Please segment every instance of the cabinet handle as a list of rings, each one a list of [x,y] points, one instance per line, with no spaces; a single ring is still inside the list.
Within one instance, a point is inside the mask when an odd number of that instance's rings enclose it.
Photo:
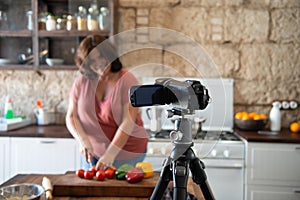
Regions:
[[[44,140],[40,141],[40,143],[45,144],[54,144],[55,142],[56,141],[51,141]]]
[[[300,189],[296,189],[295,188],[294,193],[300,194]]]
[[[300,150],[300,147],[295,147],[295,150]]]

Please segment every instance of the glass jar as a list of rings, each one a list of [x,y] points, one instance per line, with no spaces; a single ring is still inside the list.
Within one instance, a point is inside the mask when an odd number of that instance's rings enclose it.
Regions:
[[[38,23],[38,29],[41,30],[46,30],[46,25],[47,17],[45,13],[41,13],[39,14]]]
[[[66,30],[67,23],[67,19],[62,17],[63,18],[59,18],[57,19],[56,28],[58,30]]]
[[[32,14],[33,14],[31,10],[29,12],[28,10],[26,14],[27,16],[28,21],[27,24],[27,29],[29,30],[33,30],[33,25]]]
[[[95,30],[99,30],[99,25],[98,21],[99,13],[98,8],[96,4],[92,4],[88,11],[89,11],[89,13],[87,17],[87,26],[88,30],[92,31]]]
[[[79,6],[78,9],[77,24],[77,29],[80,30],[87,30],[87,13],[86,8],[82,7],[84,6]]]
[[[50,15],[47,16],[46,25],[46,29],[47,31],[51,31],[56,30],[56,21],[54,16]]]
[[[102,7],[100,8],[99,21],[99,29],[105,31],[109,31],[110,27],[109,13],[109,9],[106,7]]]
[[[68,15],[67,17],[67,21],[66,28],[68,31],[75,30],[77,29],[77,22],[75,17],[71,15]]]
[[[1,10],[1,7],[0,10],[0,30],[6,30],[8,29],[8,25],[7,12],[5,10]]]

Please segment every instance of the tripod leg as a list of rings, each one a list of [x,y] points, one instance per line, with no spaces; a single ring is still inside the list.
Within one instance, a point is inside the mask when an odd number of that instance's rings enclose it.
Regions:
[[[174,189],[173,196],[173,200],[185,200],[187,196],[187,191],[188,173],[188,165],[189,165],[187,161],[181,161],[180,159],[176,161],[173,161],[173,181]]]
[[[160,175],[159,179],[154,189],[150,198],[150,200],[155,200],[162,199],[164,193],[168,185],[168,184],[172,178],[171,166],[170,165],[172,164],[171,159],[169,156],[164,162],[163,168]]]
[[[191,159],[190,168],[192,175],[193,181],[200,186],[201,191],[206,200],[215,200],[215,199],[212,192],[210,187],[207,181],[207,177],[205,172],[204,169],[205,168],[203,163],[201,162],[199,158],[195,157],[192,161]]]

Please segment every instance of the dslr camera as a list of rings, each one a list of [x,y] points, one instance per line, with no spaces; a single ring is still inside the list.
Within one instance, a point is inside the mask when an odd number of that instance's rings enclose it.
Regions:
[[[195,110],[202,110],[206,108],[210,100],[207,88],[200,83],[200,81],[192,80],[187,80],[183,82],[175,80],[171,78],[161,78],[156,80],[154,85],[140,85],[131,87],[129,93],[130,101],[132,106],[137,107],[160,105],[170,104],[175,105],[179,108],[189,110],[187,111],[192,112]]]

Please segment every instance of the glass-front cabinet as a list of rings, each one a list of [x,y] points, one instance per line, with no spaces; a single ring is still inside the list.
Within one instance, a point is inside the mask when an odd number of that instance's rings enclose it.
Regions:
[[[117,33],[117,25],[115,21],[117,13],[117,0],[25,0],[21,1],[1,0],[0,5],[0,69],[28,69],[32,70],[49,69],[76,69],[74,62],[74,56],[77,46],[84,37],[90,34],[100,34],[106,37],[112,36]]]

